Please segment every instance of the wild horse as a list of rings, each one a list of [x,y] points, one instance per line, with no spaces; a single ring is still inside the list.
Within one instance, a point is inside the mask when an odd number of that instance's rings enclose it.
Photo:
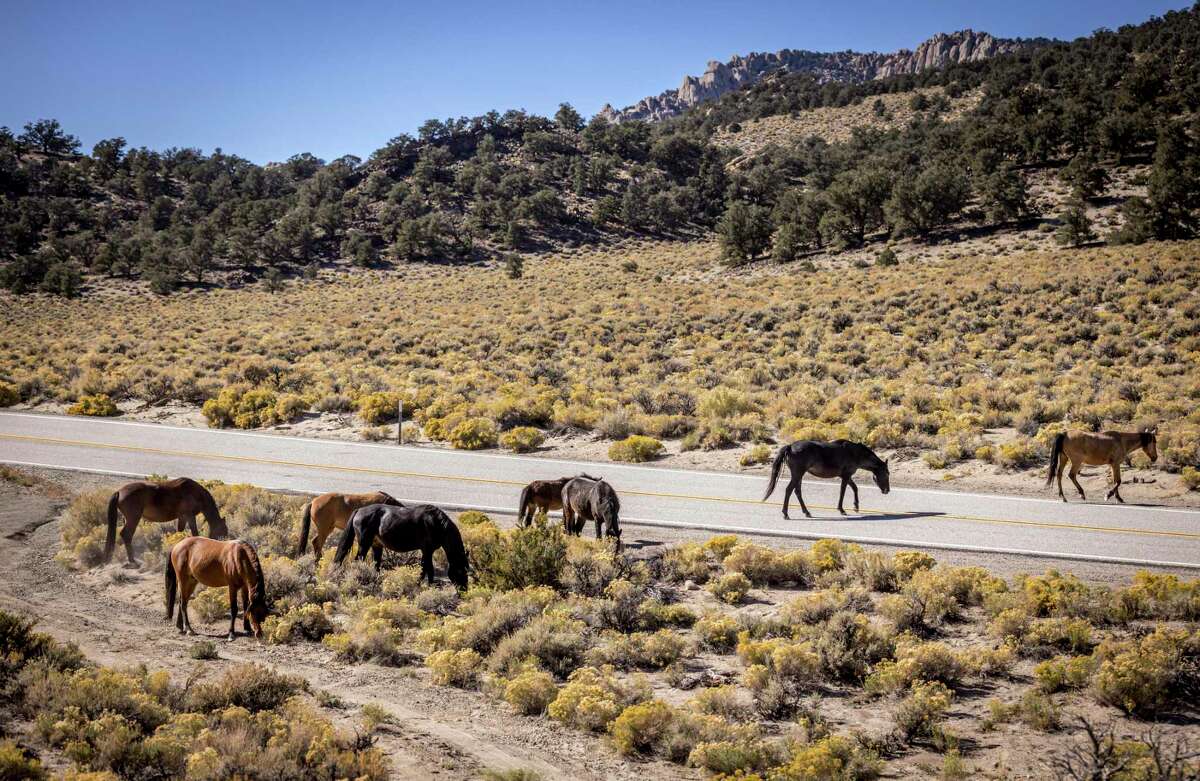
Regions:
[[[585,522],[589,520],[594,521],[596,538],[601,539],[603,529],[604,535],[614,540],[618,551],[621,547],[619,519],[620,503],[615,490],[604,480],[581,476],[568,480],[562,490],[562,508],[564,529],[567,534],[580,536]]]
[[[433,552],[440,547],[445,552],[448,564],[447,575],[454,584],[463,590],[467,587],[468,557],[458,528],[442,509],[429,505],[421,505],[400,507],[375,503],[354,511],[340,541],[334,559],[335,563],[340,564],[347,558],[354,543],[358,543],[357,560],[364,561],[368,550],[372,550],[376,569],[380,568],[383,550],[376,542],[390,550],[400,552],[420,550],[422,555],[422,574],[430,584],[434,584]]]
[[[111,559],[115,543],[118,510],[125,520],[121,533],[129,563],[137,563],[132,550],[132,540],[140,520],[160,523],[176,520],[178,531],[188,529],[192,535],[198,535],[195,515],[202,512],[208,524],[210,536],[220,539],[228,536],[228,529],[210,492],[194,480],[184,477],[159,483],[143,481],[127,483],[110,497],[107,510],[107,531],[104,557],[105,563]]]
[[[553,480],[536,480],[528,484],[521,492],[519,503],[518,519],[522,526],[527,526],[531,524],[537,511],[549,512],[562,509],[562,494],[564,486],[574,477],[563,477]],[[582,474],[577,476],[597,481],[601,479]]]
[[[345,529],[351,515],[359,508],[375,504],[381,504],[402,507],[402,503],[382,491],[377,491],[372,493],[358,494],[325,493],[312,499],[304,508],[297,557],[302,556],[306,548],[311,526],[315,523],[315,535],[312,543],[314,556],[319,560],[322,554],[324,542],[335,529]]]
[[[1059,433],[1053,442],[1046,485],[1050,486],[1057,476],[1059,495],[1065,503],[1067,500],[1063,491],[1062,478],[1068,459],[1072,462],[1069,474],[1082,499],[1086,500],[1086,496],[1077,479],[1082,465],[1109,465],[1112,471],[1113,487],[1105,498],[1115,497],[1119,502],[1125,503],[1119,492],[1121,481],[1120,463],[1138,449],[1144,450],[1151,462],[1158,461],[1156,427],[1142,432],[1123,432],[1111,431],[1100,433],[1073,431]]]
[[[177,592],[180,609],[176,625],[181,633],[194,634],[188,613],[188,604],[195,588],[199,584],[211,587],[227,587],[229,591],[230,612],[229,641],[236,637],[235,627],[238,610],[238,594],[242,595],[243,613],[243,629],[249,634],[252,625],[255,637],[262,638],[262,624],[268,613],[262,567],[254,547],[243,541],[220,541],[194,536],[185,539],[172,546],[166,563],[165,580],[166,617],[168,622],[173,616]]]
[[[854,497],[854,511],[859,511],[859,499],[857,486],[852,478],[856,471],[863,469],[870,471],[883,494],[890,493],[888,462],[881,459],[865,445],[845,440],[836,440],[829,443],[804,440],[781,447],[773,462],[769,485],[762,501],[766,501],[774,491],[782,465],[786,460],[791,476],[784,495],[783,518],[788,519],[788,507],[789,497],[793,490],[806,517],[812,517],[802,497],[801,482],[806,472],[822,478],[841,478],[841,483],[838,507],[839,512],[846,515],[843,505],[847,485],[852,489]]]

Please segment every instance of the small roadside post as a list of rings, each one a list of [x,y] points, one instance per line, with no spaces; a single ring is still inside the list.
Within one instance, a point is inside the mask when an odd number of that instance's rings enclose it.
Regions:
[[[397,430],[398,445],[403,445],[403,399],[397,401],[398,407],[398,432]]]

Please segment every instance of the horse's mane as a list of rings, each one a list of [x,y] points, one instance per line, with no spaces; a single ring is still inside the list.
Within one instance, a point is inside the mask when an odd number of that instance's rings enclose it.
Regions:
[[[620,506],[619,499],[615,491],[606,483],[599,481],[596,486],[597,498],[597,509],[603,511],[611,511],[611,517],[615,519],[619,516]],[[607,491],[599,489],[601,484],[607,487]]]
[[[1142,447],[1148,446],[1155,435],[1149,431],[1141,431],[1140,434],[1140,443]]]
[[[466,549],[459,529],[446,513],[439,508],[434,509],[445,532],[445,537],[443,545],[448,560],[454,558],[461,562],[466,560]]]
[[[254,546],[245,542],[240,542],[246,551],[255,575],[255,585],[250,597],[252,604],[265,604],[265,584],[262,566],[256,550]]]

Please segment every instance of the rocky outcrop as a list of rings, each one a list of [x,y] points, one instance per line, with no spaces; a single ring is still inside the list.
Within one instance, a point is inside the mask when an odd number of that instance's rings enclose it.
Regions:
[[[848,52],[826,53],[787,49],[773,53],[755,53],[745,56],[736,56],[727,62],[711,61],[702,76],[685,76],[679,88],[646,98],[631,106],[618,110],[606,105],[599,114],[615,122],[637,119],[657,121],[679,114],[691,107],[753,84],[769,74],[799,72],[811,74],[820,81],[860,82],[941,67],[950,64],[978,61],[1035,45],[1034,41],[995,38],[989,34],[968,29],[950,34],[941,33],[920,44],[914,51],[902,50],[889,54]]]

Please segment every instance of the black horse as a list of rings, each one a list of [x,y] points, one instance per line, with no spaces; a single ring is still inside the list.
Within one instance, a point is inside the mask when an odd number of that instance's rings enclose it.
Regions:
[[[852,478],[857,469],[866,469],[873,474],[876,482],[884,495],[890,491],[888,462],[881,459],[865,445],[845,440],[838,440],[828,443],[802,440],[783,447],[778,452],[773,463],[769,485],[762,501],[770,497],[775,488],[782,465],[786,459],[791,476],[785,492],[783,507],[783,517],[788,520],[788,503],[790,494],[794,491],[801,504],[805,516],[812,518],[801,494],[801,482],[804,475],[809,472],[820,478],[841,477],[841,482],[838,509],[844,516],[843,502],[847,485],[853,490],[855,512],[859,509],[858,489]]]
[[[337,565],[343,563],[356,539],[358,544],[357,560],[365,560],[368,549],[372,551],[376,570],[381,567],[382,549],[376,542],[392,551],[401,552],[420,550],[422,554],[422,574],[430,584],[434,584],[433,552],[440,547],[444,550],[448,561],[447,576],[457,587],[467,588],[468,558],[459,530],[452,520],[440,509],[431,505],[399,506],[374,504],[360,508],[353,513],[339,543],[334,560]]]
[[[580,536],[585,522],[589,520],[594,521],[596,538],[601,539],[603,526],[604,535],[615,540],[617,550],[621,548],[619,520],[620,502],[614,489],[604,480],[581,476],[569,480],[562,488],[562,512],[564,528],[567,534]]]

